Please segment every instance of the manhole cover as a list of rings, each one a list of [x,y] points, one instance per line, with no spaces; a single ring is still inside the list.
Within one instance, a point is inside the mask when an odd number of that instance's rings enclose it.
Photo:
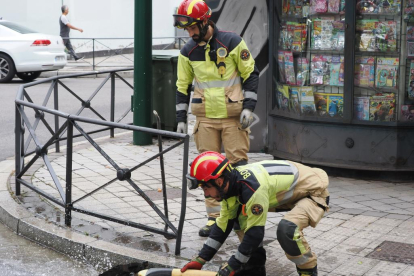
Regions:
[[[181,198],[182,194],[182,190],[180,189],[172,188],[168,189],[167,187],[167,199],[170,199]],[[150,191],[145,191],[145,194],[154,201],[155,200],[159,200],[163,199],[163,195],[162,190],[158,191],[156,190],[152,190]],[[188,193],[187,192],[187,197],[193,197],[193,195]]]
[[[367,257],[382,260],[393,262],[403,263],[407,264],[414,265],[414,244],[399,243],[399,242],[385,241],[379,245],[374,251],[367,255]]]

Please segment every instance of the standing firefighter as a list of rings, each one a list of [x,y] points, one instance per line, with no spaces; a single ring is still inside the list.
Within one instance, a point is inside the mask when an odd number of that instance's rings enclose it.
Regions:
[[[239,35],[229,32],[221,32],[210,19],[212,10],[201,0],[183,0],[174,16],[174,26],[186,30],[192,38],[186,44],[181,51],[178,61],[177,85],[176,100],[177,132],[187,133],[187,115],[191,92],[191,87],[194,80],[194,93],[191,104],[192,114],[196,115],[196,124],[194,130],[195,143],[199,152],[212,151],[220,152],[223,143],[226,155],[233,166],[243,165],[247,164],[250,143],[249,138],[249,127],[253,120],[252,113],[256,104],[259,72],[251,55],[244,41]],[[211,230],[220,211],[220,204],[208,196],[205,201],[208,217],[208,223],[200,229],[199,236],[208,237]]]
[[[234,168],[230,165],[228,159],[216,152],[204,152],[194,159],[191,165],[190,172],[187,176],[189,188],[194,189],[200,186],[204,192],[205,196],[210,196],[221,203],[221,210],[220,215],[212,229],[209,237],[206,241],[198,256],[192,260],[182,268],[182,272],[188,269],[201,269],[206,261],[210,261],[229,235],[234,224],[238,226],[236,232],[241,242],[235,255],[231,256],[227,263],[221,267],[217,275],[222,276],[246,275],[253,276],[260,276],[265,275],[266,252],[263,246],[263,242],[267,213],[282,210],[290,210],[280,222],[277,229],[277,238],[288,259],[295,263],[299,275],[317,276],[317,257],[311,250],[303,234],[303,229],[309,226],[315,227],[329,208],[328,176],[323,170],[288,161],[263,161]]]

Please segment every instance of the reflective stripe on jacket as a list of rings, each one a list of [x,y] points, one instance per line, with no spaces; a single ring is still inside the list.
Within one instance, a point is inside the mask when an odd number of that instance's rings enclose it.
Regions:
[[[210,25],[215,29],[213,35],[208,43],[203,42],[196,44],[192,39],[183,47],[178,58],[176,103],[177,121],[182,122],[186,121],[189,103],[191,86],[194,80],[194,93],[192,101],[192,114],[210,118],[225,118],[239,116],[243,108],[247,108],[253,111],[255,107],[257,99],[257,92],[259,72],[255,65],[255,62],[248,49],[243,39],[235,33],[219,31],[214,25]],[[224,75],[220,75],[216,60],[217,55],[216,51],[220,48],[225,48],[227,52],[225,60],[226,67]]]

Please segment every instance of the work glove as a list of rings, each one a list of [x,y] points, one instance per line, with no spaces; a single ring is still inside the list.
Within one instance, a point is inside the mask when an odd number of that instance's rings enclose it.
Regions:
[[[247,109],[243,109],[240,116],[240,121],[242,129],[246,129],[247,128],[252,124],[253,120],[253,112],[251,110]]]
[[[229,263],[225,263],[219,270],[216,275],[217,276],[232,276],[236,273],[235,272],[228,264]]]
[[[187,124],[184,122],[178,122],[177,129],[177,131],[175,132],[180,133],[187,134]]]
[[[205,260],[204,260],[198,256],[194,258],[181,269],[181,272],[185,272],[188,268],[189,269],[201,270],[202,266],[205,264]]]

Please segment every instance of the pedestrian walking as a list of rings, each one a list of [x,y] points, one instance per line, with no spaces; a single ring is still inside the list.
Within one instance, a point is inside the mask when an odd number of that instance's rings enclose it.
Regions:
[[[83,58],[84,57],[79,57],[75,52],[72,46],[71,42],[69,38],[70,29],[73,29],[83,33],[83,29],[79,28],[76,27],[71,24],[67,18],[67,16],[69,12],[69,8],[66,4],[61,7],[62,14],[59,19],[60,29],[60,35],[63,39],[64,44],[70,54],[75,60],[76,61]]]
[[[211,10],[203,0],[183,0],[174,16],[174,26],[188,31],[191,38],[182,49],[178,58],[176,104],[177,132],[187,133],[187,115],[191,93],[191,88],[194,81],[194,92],[191,103],[192,114],[196,116],[196,122],[193,133],[198,152],[213,151],[220,152],[223,144],[225,153],[231,164],[235,166],[247,164],[248,158],[247,154],[250,146],[249,135],[250,131],[249,127],[253,120],[253,113],[256,104],[259,73],[254,60],[244,40],[236,33],[220,31],[213,21],[209,20],[212,14]],[[207,224],[200,229],[199,235],[205,237],[209,236],[211,229],[220,213],[220,204],[211,197],[206,197],[205,202],[208,220]]]
[[[201,269],[205,262],[210,261],[225,241],[236,223],[236,232],[241,242],[236,253],[230,257],[227,263],[220,268],[217,275],[222,276],[265,276],[266,251],[263,247],[263,240],[268,212],[288,211],[278,225],[277,230],[277,239],[288,259],[294,263],[300,276],[317,276],[317,257],[312,251],[303,234],[303,229],[309,226],[315,227],[329,209],[329,193],[327,189],[329,182],[327,174],[322,169],[314,168],[290,161],[263,161],[233,168],[228,159],[216,152],[204,152],[195,158],[187,175],[187,180],[190,190],[201,186],[205,195],[221,202],[221,210],[220,215],[212,229],[210,235],[197,256],[182,268],[182,273],[188,269]]]

